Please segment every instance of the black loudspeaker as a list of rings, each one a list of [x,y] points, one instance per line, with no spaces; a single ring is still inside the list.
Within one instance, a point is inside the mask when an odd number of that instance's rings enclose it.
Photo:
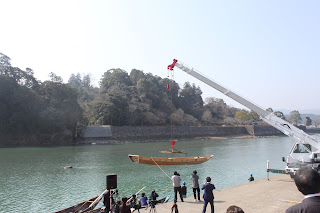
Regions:
[[[106,177],[106,182],[107,190],[114,189],[118,188],[117,187],[117,175],[115,174],[108,174]]]

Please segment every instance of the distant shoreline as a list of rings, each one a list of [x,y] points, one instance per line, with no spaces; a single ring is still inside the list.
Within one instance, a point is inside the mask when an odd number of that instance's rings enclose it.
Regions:
[[[104,135],[102,134],[98,135],[94,131],[90,136],[83,135],[74,140],[70,137],[67,137],[63,135],[55,135],[54,137],[49,135],[8,135],[0,134],[1,139],[0,147],[4,148],[9,147],[39,147],[62,146],[66,146],[92,144],[114,144],[133,143],[164,142],[173,140],[190,140],[194,139],[205,140],[220,140],[234,138],[246,138],[269,137],[285,136],[283,133],[271,126],[265,125],[244,125],[242,126],[206,126],[202,127],[188,126],[184,127],[184,126],[173,127],[167,126],[125,126],[121,127],[115,126],[92,126],[101,130],[103,134],[104,132],[108,133]],[[309,134],[320,134],[320,128],[315,129],[311,129],[306,132]]]

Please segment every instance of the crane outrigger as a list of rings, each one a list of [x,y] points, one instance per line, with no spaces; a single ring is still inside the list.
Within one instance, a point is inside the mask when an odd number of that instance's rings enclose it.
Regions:
[[[288,136],[294,139],[295,142],[290,152],[290,157],[294,160],[291,162],[289,162],[289,156],[286,161],[283,157],[283,159],[287,164],[284,172],[293,176],[300,167],[309,166],[315,168],[316,170],[320,170],[320,142],[315,137],[311,136],[303,131],[292,124],[278,117],[271,112],[265,110],[233,92],[204,76],[198,72],[179,61],[174,59],[172,64],[168,65],[168,70],[172,70],[177,67],[188,74],[194,77],[239,103],[253,111],[257,113],[261,118],[265,122],[274,127]]]

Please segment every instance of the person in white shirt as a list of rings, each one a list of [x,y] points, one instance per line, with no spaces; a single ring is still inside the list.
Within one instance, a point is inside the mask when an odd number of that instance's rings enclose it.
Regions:
[[[182,180],[180,176],[177,171],[174,171],[174,175],[171,177],[172,183],[173,181],[174,193],[174,201],[177,202],[177,192],[179,192],[180,198],[182,203],[183,201],[184,203],[181,191],[181,182]]]

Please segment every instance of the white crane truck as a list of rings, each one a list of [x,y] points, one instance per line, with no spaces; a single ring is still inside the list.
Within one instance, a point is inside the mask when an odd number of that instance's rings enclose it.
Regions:
[[[291,174],[289,175],[293,177],[296,171],[301,167],[308,166],[320,171],[320,142],[315,137],[311,136],[303,131],[292,124],[278,117],[272,112],[267,111],[254,104],[247,100],[206,77],[201,74],[193,69],[187,66],[178,60],[174,59],[172,64],[168,65],[168,70],[172,70],[177,67],[188,74],[194,77],[203,82],[246,107],[255,112],[260,116],[263,121],[274,127],[288,136],[294,139],[295,142],[291,149],[290,153],[291,161],[288,156],[286,160],[283,156],[282,160],[287,163],[285,170],[269,169],[268,167],[268,172]]]

